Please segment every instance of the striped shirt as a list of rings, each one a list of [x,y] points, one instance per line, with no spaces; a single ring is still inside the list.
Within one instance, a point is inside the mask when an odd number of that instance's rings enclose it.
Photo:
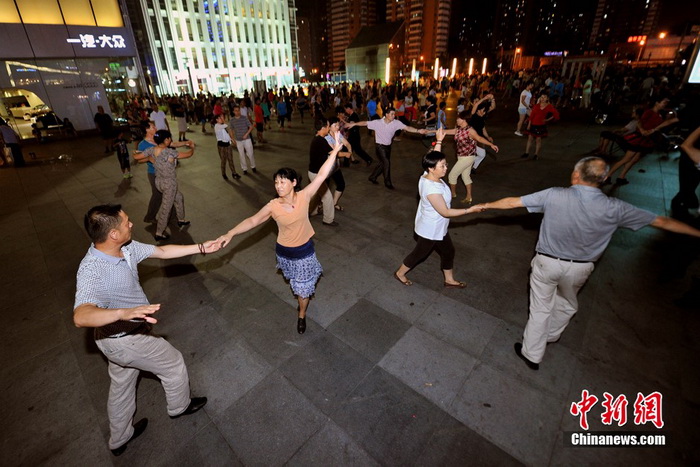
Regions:
[[[389,146],[392,142],[392,140],[396,131],[405,129],[408,126],[398,120],[394,119],[390,123],[386,123],[386,119],[371,120],[367,122],[367,129],[375,131],[375,143]]]
[[[246,138],[245,134],[249,131],[248,130],[252,125],[248,118],[242,116],[238,118],[235,117],[230,119],[229,126],[233,129],[235,138],[237,140],[242,140]]]
[[[139,282],[138,263],[151,256],[155,250],[155,246],[141,243],[133,240],[128,244],[121,247],[123,257],[115,257],[104,253],[98,250],[92,245],[81,262],[77,274],[77,284],[74,308],[84,304],[92,304],[100,308],[108,309],[129,308],[150,304]],[[105,337],[120,337],[136,330],[144,324],[143,322],[119,321],[97,328],[95,332],[96,338]]]

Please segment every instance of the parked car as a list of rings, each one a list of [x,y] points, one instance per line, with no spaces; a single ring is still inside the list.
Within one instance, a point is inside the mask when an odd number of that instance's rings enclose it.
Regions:
[[[51,108],[45,104],[41,104],[36,106],[35,106],[30,109],[26,110],[23,116],[24,120],[28,121],[32,120],[36,121],[36,118],[51,112]]]

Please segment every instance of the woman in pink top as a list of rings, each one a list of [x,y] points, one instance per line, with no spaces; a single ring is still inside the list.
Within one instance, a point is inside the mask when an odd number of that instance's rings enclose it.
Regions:
[[[310,298],[315,293],[315,285],[322,272],[322,268],[316,257],[312,238],[314,231],[309,220],[309,202],[330,174],[335,164],[337,154],[344,145],[337,142],[319,171],[317,177],[305,188],[301,190],[301,178],[293,168],[280,168],[273,177],[278,198],[273,199],[254,215],[244,220],[218,239],[222,248],[229,244],[234,236],[244,233],[262,224],[271,218],[275,219],[279,230],[276,247],[277,268],[282,270],[285,278],[290,281],[290,285],[299,302],[297,328],[300,334],[304,334],[306,327],[305,317]]]

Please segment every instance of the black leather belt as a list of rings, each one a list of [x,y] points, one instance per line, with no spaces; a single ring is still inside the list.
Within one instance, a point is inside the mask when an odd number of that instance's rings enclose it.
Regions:
[[[551,258],[556,260],[569,262],[576,263],[589,263],[593,261],[579,260],[567,259],[558,257],[544,253],[540,252],[537,252],[537,254]]]

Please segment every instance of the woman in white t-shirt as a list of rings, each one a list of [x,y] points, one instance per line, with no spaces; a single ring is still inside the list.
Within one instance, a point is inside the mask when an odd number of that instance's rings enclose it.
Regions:
[[[478,211],[473,207],[466,209],[454,209],[449,206],[452,198],[450,188],[442,179],[446,174],[448,166],[445,155],[440,151],[444,134],[444,130],[438,130],[435,150],[428,153],[423,157],[422,166],[425,171],[419,181],[420,202],[417,210],[414,229],[417,239],[416,245],[412,252],[404,259],[402,264],[394,274],[395,279],[408,287],[413,284],[405,275],[421,262],[427,258],[433,250],[437,251],[441,258],[441,267],[444,277],[444,286],[448,288],[464,288],[466,283],[455,280],[453,276],[453,266],[455,251],[452,241],[448,232],[449,218],[459,216]]]

